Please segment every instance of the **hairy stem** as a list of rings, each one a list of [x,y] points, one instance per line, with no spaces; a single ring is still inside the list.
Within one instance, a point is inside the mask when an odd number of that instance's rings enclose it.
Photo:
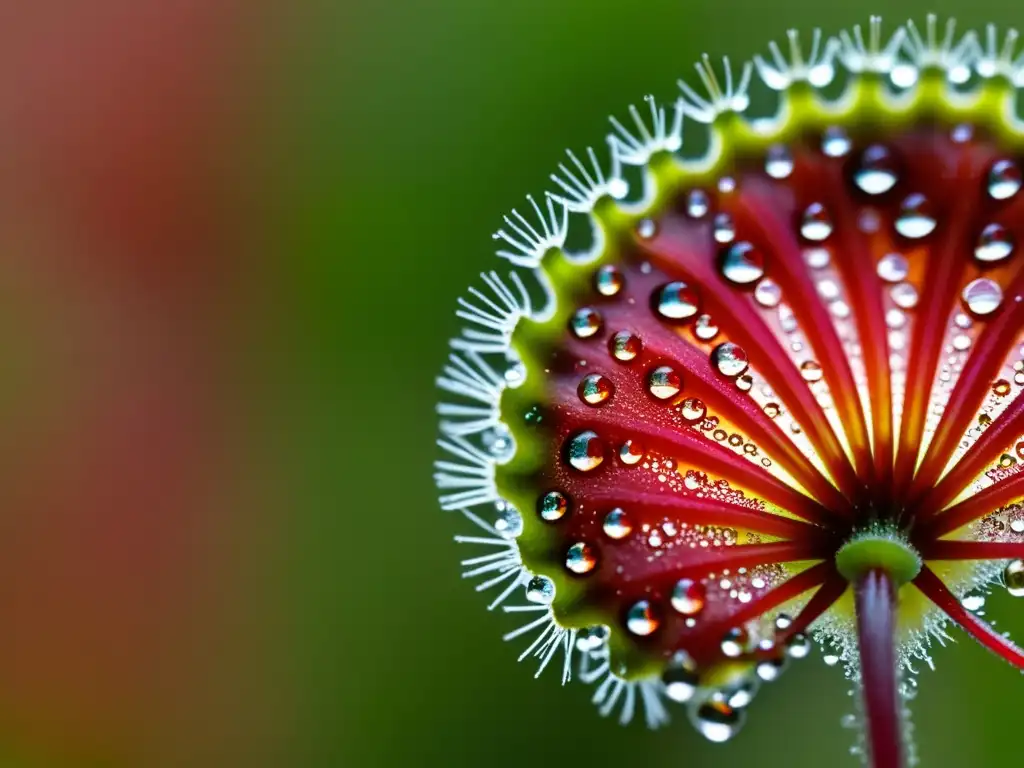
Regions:
[[[884,570],[874,569],[865,573],[855,584],[855,597],[864,706],[872,768],[899,768],[903,765],[899,699],[897,690],[898,680],[895,653],[896,588],[890,576]]]

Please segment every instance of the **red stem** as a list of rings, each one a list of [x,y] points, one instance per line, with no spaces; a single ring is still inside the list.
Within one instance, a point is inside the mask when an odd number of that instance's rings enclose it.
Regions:
[[[886,572],[877,569],[868,572],[855,583],[855,596],[862,683],[869,744],[873,768],[899,768],[903,765],[900,712],[897,684],[898,677],[895,653],[895,619],[897,596],[894,584]]]
[[[963,607],[962,603],[954,596],[938,576],[926,566],[914,581],[914,585],[964,630],[983,646],[1019,669],[1024,669],[1024,651],[1009,640],[995,631],[985,622]]]

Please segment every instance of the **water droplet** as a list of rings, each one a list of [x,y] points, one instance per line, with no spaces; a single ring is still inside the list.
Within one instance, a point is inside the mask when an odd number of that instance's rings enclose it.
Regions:
[[[837,298],[840,293],[840,287],[833,279],[822,279],[817,282],[818,293],[826,300],[832,300]]]
[[[807,657],[811,650],[811,643],[808,637],[798,632],[788,639],[785,644],[787,656],[796,659],[802,659]]]
[[[710,741],[717,743],[723,743],[728,741],[738,733],[742,727],[744,720],[743,710],[732,709],[722,702],[709,701],[701,705],[692,712],[691,719],[698,732]]]
[[[993,383],[992,390],[996,396],[1002,397],[1010,393],[1011,389],[1010,382],[1005,379],[999,379]]]
[[[498,461],[507,461],[515,452],[515,442],[508,427],[502,422],[481,433],[481,442],[485,449]]]
[[[784,332],[791,333],[795,331],[798,326],[795,315],[790,307],[785,304],[781,304],[778,309],[780,326]]]
[[[832,667],[836,666],[840,662],[840,658],[838,655],[827,653],[823,657],[823,661],[827,666]]]
[[[707,408],[703,401],[697,398],[691,398],[684,399],[680,407],[680,413],[683,418],[689,422],[693,422],[701,420],[706,416]]]
[[[791,174],[794,168],[794,164],[792,156],[788,148],[783,145],[773,145],[768,150],[765,165],[766,173],[773,178],[778,179],[785,179]]]
[[[905,257],[897,253],[889,253],[881,258],[878,263],[877,269],[877,273],[880,278],[886,282],[895,283],[905,280],[909,273],[909,266]]]
[[[608,297],[617,295],[623,287],[625,281],[622,272],[614,265],[607,264],[602,266],[596,271],[594,279],[596,290],[602,295]]]
[[[988,278],[978,278],[968,284],[962,292],[962,299],[968,310],[976,315],[983,316],[993,313],[1000,307],[1003,297],[1002,290],[998,283]]]
[[[1007,228],[998,223],[993,223],[986,226],[980,234],[975,250],[975,256],[979,261],[988,263],[1000,261],[1007,258],[1012,254],[1014,247],[1013,237]]]
[[[595,651],[601,648],[607,641],[610,635],[610,631],[608,627],[603,625],[597,625],[579,630],[577,634],[576,646],[577,650],[585,653]]]
[[[548,522],[554,522],[560,520],[568,513],[570,505],[567,496],[560,492],[556,491],[551,491],[544,494],[540,499],[538,506],[538,512],[542,519]]]
[[[805,381],[812,383],[819,381],[823,378],[823,372],[821,367],[816,361],[808,360],[801,363],[800,368],[801,375]]]
[[[750,285],[761,279],[765,273],[763,256],[751,243],[744,241],[735,244],[723,250],[719,258],[720,270],[725,278],[738,285]]]
[[[702,314],[698,319],[695,326],[694,332],[698,339],[705,341],[710,341],[718,334],[719,330],[718,326],[713,324],[711,317],[707,314]]]
[[[715,216],[714,220],[713,233],[715,241],[721,244],[726,244],[731,242],[735,239],[736,232],[734,223],[731,217],[725,213],[720,213]]]
[[[707,195],[703,190],[695,189],[690,191],[687,197],[687,213],[690,217],[699,219],[706,215],[709,209],[709,200]]]
[[[685,578],[679,580],[674,586],[671,596],[672,607],[681,614],[687,616],[695,616],[703,610],[706,598],[706,589],[703,584]]]
[[[623,330],[616,333],[609,342],[609,348],[612,355],[615,359],[621,362],[629,362],[635,359],[642,351],[642,343],[639,337],[628,330]]]
[[[842,319],[848,318],[851,314],[851,310],[849,306],[846,302],[840,300],[832,302],[829,306],[829,309],[833,316]]]
[[[636,231],[639,236],[644,239],[648,239],[653,238],[657,231],[657,227],[654,221],[648,218],[641,219],[636,226]]]
[[[629,536],[633,530],[633,526],[629,516],[622,508],[616,508],[607,513],[603,522],[602,528],[604,533],[610,538],[616,540],[620,540]]]
[[[745,652],[748,638],[746,631],[741,628],[733,628],[727,632],[721,641],[720,646],[721,652],[726,656],[732,658],[736,658],[740,656]]]
[[[786,613],[779,613],[776,617],[774,623],[776,631],[786,631],[792,624],[792,617]]]
[[[497,513],[493,527],[502,538],[510,540],[520,536],[523,530],[523,521],[522,516],[516,507],[504,500],[500,500],[494,504]]]
[[[808,266],[814,269],[821,269],[829,265],[831,258],[829,250],[824,247],[808,248],[804,253],[804,258]]]
[[[827,156],[837,158],[845,155],[851,150],[851,143],[849,138],[844,129],[837,126],[827,128],[824,133],[822,143],[822,150]]]
[[[805,239],[818,242],[827,239],[833,231],[833,226],[829,215],[823,204],[815,202],[807,207],[803,214],[800,227],[800,233]]]
[[[760,281],[755,288],[754,295],[755,301],[762,306],[768,308],[775,308],[781,301],[782,294],[780,286],[769,278],[765,278]]]
[[[972,343],[971,337],[965,334],[961,333],[953,336],[952,345],[954,350],[963,352],[969,349]]]
[[[653,396],[661,400],[667,400],[676,396],[682,388],[682,380],[679,374],[672,368],[668,366],[659,366],[650,372],[648,376],[648,389]]]
[[[642,460],[645,452],[643,447],[638,441],[630,439],[625,442],[621,447],[619,453],[620,459],[622,463],[628,466],[634,466]]]
[[[525,364],[520,361],[515,361],[504,371],[504,378],[507,386],[511,388],[515,388],[519,386],[525,381],[527,370]]]
[[[639,636],[648,636],[654,633],[660,625],[660,621],[651,603],[646,600],[640,600],[632,605],[627,612],[626,619],[627,629],[633,634]]]
[[[602,324],[601,314],[591,307],[583,307],[576,311],[573,315],[570,321],[571,330],[576,337],[582,339],[593,337],[601,330]]]
[[[1017,559],[1009,562],[1004,571],[1004,580],[1006,584],[1008,593],[1014,597],[1024,597],[1024,560]]]
[[[753,378],[748,374],[743,374],[736,379],[735,383],[738,390],[742,392],[749,392],[753,386]]]
[[[1012,160],[1002,159],[994,163],[988,175],[988,193],[995,200],[1005,200],[1011,198],[1019,191],[1022,185],[1022,176],[1020,168]]]
[[[587,472],[594,470],[604,461],[604,448],[598,436],[595,432],[588,430],[580,433],[571,438],[568,442],[566,451],[569,464],[578,471]]]
[[[898,233],[909,239],[920,239],[932,233],[937,224],[931,205],[925,196],[919,193],[912,193],[902,203],[895,222],[895,227]]]
[[[894,303],[899,307],[905,309],[910,309],[916,306],[918,301],[918,293],[916,288],[910,283],[902,282],[892,287],[890,291],[890,295]]]
[[[757,677],[749,675],[734,675],[731,679],[714,691],[712,695],[713,699],[721,702],[731,709],[738,710],[748,707],[752,702],[758,690],[759,682]]]
[[[692,661],[684,654],[677,654],[663,672],[662,679],[666,696],[677,703],[685,703],[691,700],[699,687],[699,676]]]
[[[730,193],[736,190],[736,179],[730,176],[724,176],[719,179],[717,184],[718,190],[722,193]]]
[[[861,190],[870,195],[880,195],[886,193],[894,187],[897,181],[896,169],[894,159],[887,148],[878,144],[868,146],[861,155],[860,162],[854,173],[854,181]]]
[[[595,373],[587,375],[583,378],[578,386],[578,394],[581,400],[585,403],[592,406],[598,406],[604,404],[612,395],[614,391],[614,386],[610,379],[600,374]]]
[[[697,314],[699,310],[697,291],[682,281],[674,281],[663,286],[657,291],[655,307],[658,315],[662,318],[668,320],[686,320]]]
[[[589,573],[597,566],[597,554],[595,549],[590,545],[584,542],[577,542],[570,546],[567,552],[565,562],[566,568],[575,574],[582,575]]]
[[[732,342],[723,342],[715,347],[711,353],[711,362],[718,372],[724,376],[731,378],[738,376],[746,370],[749,363],[745,351],[738,345]]]
[[[984,606],[986,601],[984,595],[967,595],[961,601],[961,603],[965,609],[974,612],[981,610]]]
[[[763,407],[763,412],[770,418],[775,420],[781,412],[781,408],[779,404],[774,402],[768,402]]]
[[[555,586],[551,579],[542,575],[532,577],[526,587],[526,597],[530,602],[547,605],[551,603],[555,596]]]

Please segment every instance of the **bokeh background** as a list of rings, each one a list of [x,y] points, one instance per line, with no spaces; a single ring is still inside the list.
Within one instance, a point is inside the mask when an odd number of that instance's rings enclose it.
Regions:
[[[746,58],[792,27],[833,31],[880,11],[894,22],[934,10],[976,27],[990,21],[1024,26],[1024,11],[1006,0],[826,4],[807,0],[612,0],[173,1],[48,0],[0,9],[0,646],[0,765],[16,768],[491,766],[855,766],[839,717],[851,708],[844,680],[814,657],[763,690],[740,737],[725,747],[703,743],[682,720],[656,734],[599,719],[583,686],[560,687],[553,674],[536,681],[499,637],[512,626],[458,578],[455,519],[437,510],[430,476],[435,431],[433,379],[456,327],[452,303],[477,273],[493,264],[490,232],[526,192],[541,193],[564,148],[603,144],[606,117],[649,93],[667,97],[701,51]],[[914,712],[925,766],[1003,766],[1019,759],[1020,676],[967,641],[935,652],[939,671],[923,673]],[[1023,605],[999,594],[988,601],[1000,627],[1024,632]]]

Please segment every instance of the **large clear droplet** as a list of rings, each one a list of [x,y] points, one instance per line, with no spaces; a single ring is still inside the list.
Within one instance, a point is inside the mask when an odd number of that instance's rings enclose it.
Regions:
[[[691,700],[697,691],[699,684],[699,676],[692,660],[681,651],[675,655],[662,674],[662,680],[666,697],[678,703],[685,703]]]
[[[933,232],[936,226],[937,222],[930,203],[925,196],[919,193],[913,193],[903,200],[895,222],[895,227],[898,233],[909,239],[919,239],[927,236]]]
[[[637,440],[629,439],[624,442],[620,449],[619,454],[621,462],[628,466],[633,466],[639,463],[643,458],[645,453],[645,449]]]
[[[962,293],[962,299],[968,310],[976,315],[983,316],[991,314],[999,308],[1002,302],[1003,296],[1002,290],[998,283],[988,278],[979,278],[967,284]]]
[[[1024,597],[1024,560],[1018,559],[1010,562],[1006,567],[1004,571],[1004,579],[1009,595],[1016,597]]]
[[[554,522],[563,518],[569,511],[569,501],[566,495],[557,491],[550,491],[543,495],[538,504],[538,512],[542,519],[548,522]]]
[[[831,219],[823,204],[815,202],[807,207],[802,216],[800,227],[800,233],[807,240],[818,242],[826,240],[831,234],[833,230]]]
[[[748,367],[748,359],[745,351],[738,345],[732,342],[723,342],[712,349],[711,358],[712,364],[719,373],[726,377],[733,378],[742,374]]]
[[[635,359],[642,351],[642,343],[639,337],[635,334],[627,330],[623,330],[616,333],[609,342],[609,348],[613,357],[620,362],[629,362]]]
[[[653,396],[661,400],[668,400],[678,395],[682,388],[682,380],[679,374],[669,366],[659,366],[650,372],[648,376],[648,389]]]
[[[889,253],[881,258],[878,263],[877,270],[877,274],[882,280],[892,283],[897,283],[905,279],[909,273],[909,266],[905,257],[897,253]]]
[[[583,402],[592,406],[599,406],[607,402],[614,392],[614,386],[609,378],[597,373],[591,373],[582,379],[578,387],[578,395]]]
[[[691,719],[697,731],[710,741],[718,743],[726,742],[735,736],[741,729],[744,721],[743,710],[732,709],[722,702],[709,701],[692,710]]]
[[[627,612],[626,619],[627,629],[633,634],[640,636],[648,636],[654,633],[660,625],[660,621],[652,604],[646,600],[640,600],[632,605]]]
[[[566,451],[569,464],[575,469],[582,472],[588,472],[594,470],[604,461],[604,447],[599,437],[595,432],[588,430],[575,435],[568,441]]]
[[[694,332],[698,339],[705,341],[710,341],[718,334],[719,330],[718,326],[714,324],[710,315],[706,314],[702,314],[698,318],[694,328]]]
[[[677,581],[671,595],[671,605],[679,613],[686,616],[696,616],[704,609],[706,598],[706,588],[702,583],[686,578]]]
[[[819,381],[823,378],[823,371],[819,363],[812,360],[808,360],[801,363],[800,368],[801,375],[806,382],[813,383]]]
[[[633,530],[633,524],[627,512],[621,508],[615,508],[606,514],[602,525],[602,529],[605,535],[614,540],[621,540],[629,536]]]
[[[722,250],[719,259],[720,270],[726,279],[738,285],[751,285],[761,279],[765,275],[764,259],[761,253],[750,242],[742,241]]]
[[[811,650],[811,643],[808,637],[803,634],[797,633],[788,639],[785,644],[787,656],[797,659],[802,659],[807,657]]]
[[[861,190],[870,195],[880,195],[886,193],[894,187],[897,181],[895,161],[888,149],[881,145],[875,144],[866,148],[862,154],[858,165],[854,173],[854,182]]]
[[[698,296],[696,290],[684,282],[676,281],[662,286],[657,293],[655,308],[660,317],[667,320],[686,320],[696,315],[699,311]]]
[[[607,297],[615,296],[620,292],[624,285],[625,280],[621,271],[614,265],[607,264],[602,266],[596,271],[594,279],[595,287],[600,294]]]
[[[575,574],[582,575],[589,573],[597,566],[597,553],[595,548],[584,542],[577,542],[570,546],[567,552],[565,562],[566,568]]]
[[[576,311],[573,315],[570,321],[570,326],[573,333],[577,338],[584,339],[593,337],[601,330],[602,324],[602,319],[600,313],[596,310],[590,307],[583,307]]]
[[[788,148],[783,145],[774,145],[768,149],[765,165],[766,173],[773,178],[778,179],[785,179],[792,173],[794,166],[792,155]]]
[[[705,403],[698,398],[689,397],[685,399],[680,406],[680,415],[687,421],[691,423],[702,420],[706,416],[707,410]]]
[[[526,598],[533,603],[546,605],[551,603],[555,596],[555,586],[551,579],[542,575],[532,577],[526,587]]]
[[[1017,194],[1022,185],[1022,172],[1016,163],[1006,158],[995,162],[989,172],[987,186],[989,195],[995,200],[1006,200]]]
[[[1001,261],[1009,257],[1014,249],[1014,243],[1013,236],[1007,228],[997,222],[988,225],[982,230],[975,248],[975,256],[979,261],[988,263]]]

